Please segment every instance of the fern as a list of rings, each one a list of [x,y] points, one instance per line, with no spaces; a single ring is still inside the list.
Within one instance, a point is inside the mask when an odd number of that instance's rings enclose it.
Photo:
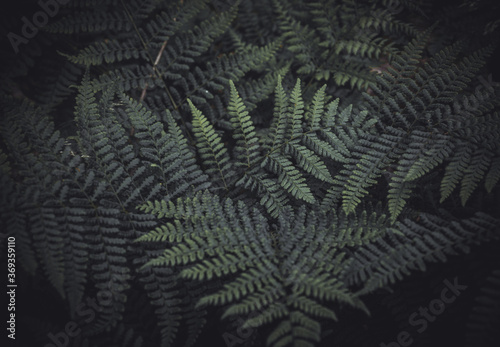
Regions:
[[[288,343],[311,343],[318,340],[320,325],[313,317],[338,319],[333,310],[324,301],[339,301],[366,310],[364,304],[348,290],[338,276],[343,267],[345,255],[341,250],[346,244],[363,245],[385,233],[385,218],[374,214],[367,219],[365,215],[358,219],[346,219],[335,214],[318,216],[313,213],[307,214],[303,207],[295,214],[285,214],[280,217],[277,229],[272,230],[265,217],[255,209],[250,209],[242,202],[235,203],[230,199],[221,200],[215,195],[205,192],[188,199],[178,199],[176,203],[161,201],[150,202],[140,207],[143,211],[154,214],[168,222],[137,240],[142,242],[151,241],[170,240],[174,243],[161,256],[148,262],[145,266],[184,266],[180,273],[182,277],[191,280],[212,280],[216,278],[228,278],[229,282],[216,292],[200,298],[197,306],[230,304],[223,316],[248,315],[256,310],[260,313],[244,322],[243,327],[255,327],[276,321],[280,321],[267,340],[269,345],[278,346]],[[277,241],[274,248],[269,240],[270,232],[277,234]]]
[[[470,70],[459,66],[465,62],[454,63],[453,58],[456,53],[456,46],[438,54],[420,69],[416,65],[422,50],[420,38],[416,40],[408,46],[405,54],[392,63],[398,69],[381,76],[380,83],[388,90],[374,88],[378,96],[367,95],[370,110],[381,114],[383,132],[379,138],[371,140],[369,146],[357,149],[359,164],[349,166],[340,179],[348,184],[343,191],[343,205],[346,213],[351,213],[368,192],[367,188],[376,183],[376,179],[381,176],[384,168],[393,166],[397,169],[392,176],[388,193],[390,211],[394,222],[402,211],[415,185],[415,181],[450,158],[455,158],[447,169],[441,185],[442,201],[451,194],[459,180],[462,180],[461,199],[464,204],[480,180],[484,177],[498,145],[492,142],[498,136],[495,123],[489,131],[493,134],[479,146],[471,142],[470,133],[490,122],[491,117],[489,113],[493,105],[483,109],[478,109],[474,127],[466,132],[470,135],[463,136],[462,122],[468,122],[459,114],[465,114],[465,109],[453,116],[449,107],[444,104],[460,97],[472,72],[478,69],[488,50],[473,54],[471,59],[465,58]],[[455,153],[462,153],[462,145],[479,149],[474,159],[481,162],[479,171],[474,167],[466,177],[457,160],[466,161],[468,156],[458,157]],[[488,94],[478,91],[483,98],[489,98]],[[420,87],[419,91],[415,96],[411,90]],[[479,155],[483,150],[486,156],[481,159]],[[444,86],[444,79],[451,81]],[[439,95],[431,96],[439,91]],[[398,101],[392,99],[393,94]],[[415,78],[410,80],[414,74]]]
[[[298,7],[302,7],[302,13],[303,21],[295,18],[299,16],[297,9],[288,8],[280,0],[273,1],[280,23],[280,27],[287,44],[287,49],[293,53],[298,66],[297,73],[301,75],[311,76],[319,80],[329,80],[331,76],[338,87],[349,83],[351,87],[363,90],[374,84],[374,76],[370,74],[369,63],[376,65],[382,56],[391,57],[394,52],[393,43],[378,36],[380,31],[388,34],[396,32],[403,32],[409,36],[414,36],[416,32],[412,26],[397,21],[390,12],[376,5],[364,7],[362,11],[353,1],[342,1],[338,2],[330,1],[300,2]],[[308,24],[302,24],[308,20]]]
[[[406,219],[396,226],[401,232],[401,236],[397,236],[389,240],[383,240],[359,249],[351,268],[347,270],[345,279],[346,283],[363,282],[363,288],[359,293],[366,293],[402,279],[404,275],[409,275],[412,270],[425,271],[427,262],[446,261],[448,255],[456,255],[458,250],[467,252],[471,249],[468,245],[487,240],[495,240],[498,236],[494,231],[499,225],[498,219],[478,213],[474,217],[453,221],[449,226],[448,221],[437,215],[420,214],[418,221]],[[427,233],[428,230],[434,230],[433,234]]]
[[[208,168],[207,173],[215,173],[219,176],[224,187],[227,191],[228,187],[226,181],[230,177],[227,177],[227,173],[231,170],[229,158],[227,151],[222,142],[221,138],[215,132],[213,128],[208,121],[198,109],[194,105],[188,98],[188,102],[193,115],[193,131],[197,141],[197,148],[204,165]]]
[[[1,20],[13,49],[6,49],[0,92],[0,224],[3,236],[16,238],[16,277],[37,285],[31,291],[62,312],[62,320],[47,320],[45,304],[32,299],[30,325],[26,324],[25,345],[47,345],[47,332],[65,331],[65,319],[76,323],[81,332],[66,342],[75,346],[200,346],[224,339],[227,345],[264,346],[374,345],[386,330],[386,318],[394,318],[394,333],[407,329],[408,316],[421,304],[419,290],[441,280],[442,268],[433,263],[452,260],[446,269],[459,268],[494,289],[495,272],[483,250],[493,251],[498,242],[499,220],[495,218],[500,174],[498,85],[488,73],[496,56],[498,23],[492,1],[466,1],[452,9],[423,1],[390,0],[246,1],[206,0],[165,1],[151,0],[75,0],[57,7],[57,12],[30,40],[11,41],[20,32],[13,18],[30,17],[20,10]],[[481,303],[495,306],[493,291],[479,292],[469,324],[468,345],[482,330],[474,323],[493,322]],[[94,297],[99,308],[91,320],[81,314]],[[420,343],[434,340],[432,328]],[[477,260],[470,267],[462,265],[470,259]],[[452,315],[456,327],[462,315]]]
[[[256,164],[256,160],[258,159],[258,141],[253,124],[248,112],[232,81],[230,81],[231,95],[231,100],[228,106],[228,111],[231,118],[230,119],[234,130],[232,134],[233,138],[236,142],[235,150],[237,159],[240,160],[238,164],[249,169]]]

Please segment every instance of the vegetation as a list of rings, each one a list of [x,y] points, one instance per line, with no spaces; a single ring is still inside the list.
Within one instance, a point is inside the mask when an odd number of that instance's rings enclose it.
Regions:
[[[290,0],[179,0],[76,0],[51,8],[53,14],[33,37],[15,41],[10,33],[2,69],[0,137],[0,161],[2,250],[8,237],[15,236],[20,305],[19,339],[37,346],[65,340],[68,346],[275,346],[365,346],[402,344],[400,334],[407,331],[413,346],[434,346],[442,343],[467,346],[493,346],[500,341],[497,330],[500,292],[499,232],[500,172],[500,88],[494,68],[499,32],[498,3],[486,0],[465,0],[454,6],[423,0]],[[442,296],[443,288],[457,282],[468,288],[419,331],[409,317]],[[67,322],[75,322],[75,334],[67,333]],[[7,31],[21,35],[14,22]]]

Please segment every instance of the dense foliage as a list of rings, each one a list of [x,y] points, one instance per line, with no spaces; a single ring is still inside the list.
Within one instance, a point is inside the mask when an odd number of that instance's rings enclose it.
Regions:
[[[423,346],[437,345],[443,335],[447,344],[491,347],[500,341],[495,324],[500,323],[500,265],[498,251],[500,233],[500,85],[493,74],[500,26],[499,5],[491,0],[467,0],[451,5],[423,0],[288,0],[179,0],[74,0],[62,5],[52,1],[37,3],[32,10],[48,12],[46,24],[25,8],[19,16],[40,26],[35,32],[5,18],[7,46],[2,64],[0,158],[2,253],[8,236],[16,239],[17,280],[20,284],[19,341],[32,336],[31,346],[58,342],[73,346],[285,346],[370,346],[388,344]],[[410,317],[427,305],[437,318],[427,319],[423,330]],[[456,304],[444,301],[443,287],[454,293]],[[68,333],[67,322],[75,322],[76,332]]]

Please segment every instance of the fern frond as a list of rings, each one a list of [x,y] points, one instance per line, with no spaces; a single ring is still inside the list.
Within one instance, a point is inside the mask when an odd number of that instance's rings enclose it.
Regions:
[[[256,79],[258,80],[250,79],[240,80],[238,89],[245,104],[248,112],[250,112],[257,107],[257,103],[269,97],[275,89],[278,77],[286,74],[289,69],[289,66],[285,66],[277,71],[268,73],[262,78]],[[266,123],[265,114],[259,115],[254,115],[253,120],[255,124],[259,124]]]
[[[496,156],[492,161],[492,163],[487,175],[486,174],[485,181],[485,187],[489,194],[496,185],[500,179],[500,156]]]
[[[78,183],[79,173],[76,169],[81,164],[81,158],[71,156],[71,150],[55,128],[54,124],[41,109],[25,102],[18,108],[14,108],[4,114],[0,127],[3,141],[14,156],[12,162],[14,166],[23,177],[21,183],[23,187],[17,194],[17,199],[26,201],[21,204],[17,203],[19,210],[12,215],[9,224],[19,241],[19,246],[23,249],[27,246],[33,250],[19,258],[33,269],[31,261],[36,260],[49,282],[61,297],[68,300],[70,310],[74,313],[84,294],[84,287],[88,280],[87,263],[90,252],[83,225],[86,211],[68,202],[69,197],[81,196]],[[22,235],[27,236],[27,240],[19,240]]]
[[[119,31],[130,31],[132,26],[126,12],[122,9],[118,9],[120,10],[110,13],[98,11],[88,11],[74,15],[68,15],[56,22],[50,24],[44,27],[45,30],[51,33],[62,33],[66,34],[83,33],[96,33],[105,32],[106,30]]]
[[[307,111],[305,116],[308,121],[308,128],[312,130],[318,129],[320,125],[320,120],[324,117],[324,113],[325,95],[326,85],[323,85],[314,95],[312,104],[310,110]]]
[[[486,149],[482,148],[473,152],[470,164],[467,169],[464,173],[464,176],[461,182],[460,196],[462,204],[464,206],[472,193],[477,187],[479,183],[479,181],[483,178],[491,160],[491,153]]]
[[[285,192],[278,183],[277,181],[270,178],[266,175],[261,173],[256,174],[247,172],[236,184],[238,187],[239,185],[256,192],[261,196],[260,202],[267,210],[270,215],[275,218],[284,211],[289,202]]]
[[[170,198],[175,198],[184,193],[195,185],[200,189],[206,189],[208,186],[207,177],[197,165],[192,152],[188,147],[187,141],[178,127],[173,118],[169,110],[166,111],[166,116],[168,127],[168,132],[165,131],[163,126],[154,115],[143,106],[135,101],[122,95],[121,98],[123,103],[128,107],[126,111],[129,115],[134,131],[134,137],[138,139],[141,157],[144,158],[144,163],[150,167],[161,182],[162,188],[162,192],[166,190]]]
[[[231,94],[230,98],[230,102],[228,106],[228,111],[233,128],[232,136],[236,142],[235,150],[237,159],[239,160],[239,164],[249,169],[256,163],[258,156],[258,138],[256,137],[255,128],[242,100],[237,91],[232,81],[230,81]]]
[[[212,126],[200,110],[197,109],[192,102],[188,98],[188,103],[192,112],[193,120],[193,132],[197,140],[196,146],[204,165],[207,166],[207,173],[216,173],[219,177],[225,189],[228,190],[228,184],[227,180],[231,172],[231,163],[229,159],[229,156],[220,136],[216,134]]]
[[[297,79],[295,86],[291,93],[289,103],[287,115],[289,115],[288,118],[290,125],[287,132],[286,136],[288,140],[292,140],[300,136],[303,132],[302,125],[303,121],[304,107],[300,83],[301,83],[300,79]],[[280,81],[277,82],[280,83]]]
[[[387,241],[381,240],[375,245],[370,244],[363,248],[357,250],[356,259],[349,270],[345,272],[347,283],[360,282],[364,283],[360,293],[367,293],[401,279],[405,275],[409,275],[411,271],[416,270],[425,271],[427,262],[447,261],[447,255],[455,255],[459,251],[468,252],[470,244],[474,244],[486,240],[498,239],[496,231],[500,225],[498,220],[488,215],[482,213],[478,213],[472,217],[451,222],[436,215],[421,214],[418,221],[407,219],[397,223],[397,227],[404,236],[400,236]]]
[[[347,186],[343,189],[342,196],[343,199],[342,204],[343,209],[346,214],[352,213],[360,202],[362,197],[368,194],[367,188],[376,184],[376,178],[380,176],[382,172],[382,168],[389,166],[394,160],[391,155],[391,152],[397,150],[403,141],[404,132],[396,129],[391,129],[388,127],[393,134],[388,133],[378,137],[374,137],[373,135],[367,136],[367,140],[361,139],[359,149],[360,159],[354,159],[352,164],[347,165],[348,169],[341,171],[342,175],[350,174],[346,182]],[[364,148],[368,143],[371,148]]]
[[[404,208],[408,200],[412,195],[414,188],[418,185],[414,182],[409,182],[403,177],[401,177],[401,171],[396,171],[392,176],[389,183],[388,198],[388,205],[391,216],[391,221],[394,223],[400,215]]]
[[[111,40],[105,39],[106,40],[96,42],[80,51],[77,56],[72,56],[65,54],[62,56],[66,56],[70,62],[83,65],[102,65],[104,62],[108,64],[122,61],[142,58],[143,59],[147,59],[146,53],[138,47],[136,40],[129,40],[122,42],[115,39]]]
[[[310,150],[304,146],[298,144],[298,140],[284,146],[284,153],[291,155],[292,157],[296,158],[297,164],[305,171],[311,174],[315,177],[321,180],[326,182],[333,183],[333,179],[328,169],[323,161],[315,154],[313,150]]]
[[[315,202],[315,199],[306,183],[305,184],[306,179],[295,167],[289,159],[276,153],[271,153],[262,163],[263,166],[267,166],[274,173],[278,176],[278,183],[286,190],[298,199],[301,199],[307,202],[311,203]]]
[[[280,0],[273,0],[273,4],[278,14],[279,24],[281,29],[288,44],[288,48],[295,56],[301,65],[298,71],[301,74],[312,74],[317,68],[315,53],[317,50],[315,49],[319,43],[319,38],[316,37],[314,30],[294,19],[288,12]]]
[[[281,76],[278,76],[278,82],[275,89],[275,100],[274,115],[273,120],[271,126],[272,140],[272,144],[269,150],[269,152],[282,145],[285,138],[286,131],[288,124],[287,110],[288,102],[288,98],[282,86],[281,80]]]
[[[353,232],[360,245],[376,240],[384,230],[386,223],[384,217],[374,214],[348,220],[331,215],[309,213],[303,208],[293,215],[290,209],[278,217],[279,225],[275,231],[277,239],[274,245],[270,242],[270,227],[267,220],[257,210],[247,208],[241,200],[236,204],[229,198],[222,200],[209,192],[198,193],[192,198],[178,199],[176,203],[163,201],[149,202],[140,208],[165,218],[173,218],[173,222],[161,230],[169,234],[168,239],[177,240],[158,257],[149,261],[145,266],[182,266],[181,277],[188,279],[203,279],[228,278],[232,279],[216,292],[202,297],[196,306],[215,305],[228,305],[223,317],[228,316],[258,314],[245,320],[244,327],[253,327],[272,322],[279,322],[278,327],[284,324],[292,317],[293,326],[287,330],[278,329],[269,336],[270,341],[319,341],[320,327],[318,318],[336,319],[336,313],[323,302],[339,301],[366,310],[362,302],[352,294],[337,276],[344,266],[345,254],[337,248],[348,243]],[[158,239],[158,229],[140,240]],[[193,229],[192,233],[186,233],[186,229]],[[312,326],[317,327],[311,331],[307,330]]]

